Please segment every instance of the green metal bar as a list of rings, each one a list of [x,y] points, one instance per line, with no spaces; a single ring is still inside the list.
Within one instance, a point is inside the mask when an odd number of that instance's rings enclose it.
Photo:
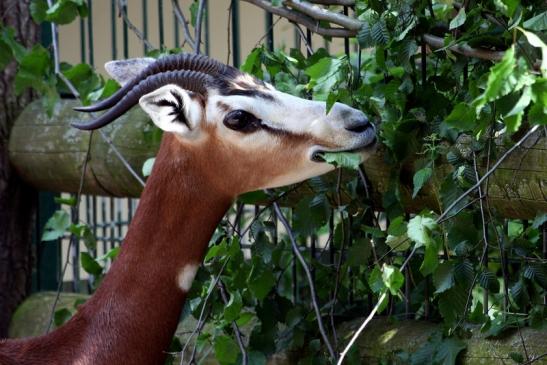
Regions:
[[[265,28],[267,35],[266,40],[266,44],[267,48],[269,51],[273,51],[274,47],[274,41],[273,20],[273,14],[267,11],[265,13]]]
[[[111,52],[112,58],[113,60],[117,59],[117,37],[116,16],[116,0],[111,0]]]
[[[85,26],[84,19],[80,17],[80,54],[81,62],[84,63],[86,62],[86,45]]]
[[[87,25],[88,27],[88,48],[89,60],[89,64],[94,65],[94,53],[93,32],[93,21],[92,2],[93,1],[89,0],[87,1],[88,9]]]
[[[164,24],[163,5],[163,0],[158,0],[158,11],[159,31],[159,35],[160,49],[163,48],[164,44]]]
[[[231,18],[232,38],[232,50],[233,66],[238,68],[240,65],[240,40],[239,17],[239,0],[231,0],[231,8],[232,14]]]
[[[124,21],[123,23],[123,52],[124,58],[128,58],[129,57],[128,46],[128,26]],[[122,11],[123,10],[126,14],[127,12],[127,3],[124,3]]]
[[[147,21],[148,7],[147,0],[142,0],[142,8],[143,28],[143,34],[145,39],[148,39],[148,19]],[[144,43],[143,47],[143,51],[145,55],[146,54],[148,50],[146,43]]]

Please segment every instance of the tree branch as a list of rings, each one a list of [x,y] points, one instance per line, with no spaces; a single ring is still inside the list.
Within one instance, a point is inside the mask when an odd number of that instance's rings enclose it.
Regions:
[[[130,20],[127,13],[127,9],[125,5],[127,1],[128,0],[118,0],[118,6],[119,12],[121,15],[128,28],[132,30],[137,37],[138,38],[144,43],[149,50],[158,49],[158,47],[155,47],[152,43],[148,41],[144,35]]]
[[[194,41],[194,53],[199,54],[200,54],[201,38],[201,29],[203,17],[204,10],[205,0],[200,0],[199,2],[197,14],[196,19],[196,23]]]
[[[319,21],[308,16],[282,7],[276,7],[271,4],[271,2],[264,0],[242,0],[249,3],[250,3],[276,15],[280,16],[309,28],[312,31],[323,36],[334,37],[353,37],[357,34],[357,30],[348,30],[344,28],[327,28],[319,26]]]
[[[310,4],[311,3],[326,5],[331,5],[350,6],[354,6],[356,1],[352,0],[309,0]]]
[[[248,356],[242,339],[242,335],[240,330],[235,321],[232,321],[232,327],[234,331],[238,345],[242,354],[242,365],[248,365]],[[221,297],[224,304],[227,305],[229,301],[226,293],[226,289],[223,282],[219,280],[217,285],[220,291]]]
[[[317,20],[321,20],[336,24],[341,26],[349,30],[358,31],[362,26],[362,22],[358,20],[342,14],[338,13],[332,12],[326,9],[310,3],[306,1],[296,0],[285,0],[283,3],[291,8],[292,8]]]
[[[337,358],[336,354],[329,340],[323,325],[321,314],[317,300],[316,290],[312,278],[311,273],[305,260],[299,250],[293,233],[290,226],[282,212],[277,202],[273,202],[273,206],[277,216],[283,225],[288,235],[294,252],[301,264],[305,272],[310,288],[310,292],[312,303],[316,316],[320,333],[326,346],[331,358],[335,361]]]
[[[194,40],[191,35],[190,32],[188,22],[185,17],[182,11],[178,2],[178,0],[172,0],[171,3],[172,1],[173,10],[178,21],[182,26],[185,37],[185,41],[193,48],[191,49],[195,49],[195,45]]]
[[[500,51],[491,51],[483,49],[477,48],[473,48],[469,46],[465,45],[453,45],[446,48],[451,51],[470,57],[494,61],[498,61],[502,59],[505,53],[506,52]],[[423,38],[426,43],[433,48],[437,49],[446,47],[444,43],[444,39],[440,37],[429,34],[424,34]]]

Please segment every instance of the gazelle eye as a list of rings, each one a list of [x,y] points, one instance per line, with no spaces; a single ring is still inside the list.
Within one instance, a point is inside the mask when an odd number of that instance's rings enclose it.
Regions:
[[[233,130],[242,132],[247,133],[255,131],[260,125],[260,120],[255,117],[254,115],[243,110],[235,110],[228,113],[223,121],[225,126]]]

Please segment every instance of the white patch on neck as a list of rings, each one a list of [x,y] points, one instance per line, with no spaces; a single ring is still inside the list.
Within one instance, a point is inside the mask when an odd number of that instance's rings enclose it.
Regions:
[[[180,271],[177,278],[177,282],[180,289],[185,293],[189,291],[192,285],[195,276],[199,268],[199,264],[193,264],[189,263],[184,266]]]

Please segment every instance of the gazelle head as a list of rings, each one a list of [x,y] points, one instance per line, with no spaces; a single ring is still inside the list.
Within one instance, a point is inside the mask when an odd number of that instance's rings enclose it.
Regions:
[[[332,166],[322,161],[320,157],[321,152],[336,151],[360,151],[363,161],[372,150],[376,142],[375,129],[363,112],[337,102],[327,114],[325,103],[303,99],[276,90],[273,86],[231,67],[203,56],[182,54],[156,59],[144,58],[109,62],[105,66],[110,75],[122,85],[121,89],[109,98],[92,106],[76,108],[81,111],[109,110],[91,122],[73,125],[78,128],[87,130],[99,128],[111,122],[138,103],[159,128],[176,136],[180,153],[207,161],[205,172],[222,177],[223,184],[234,196],[248,191],[291,184],[333,170]]]

